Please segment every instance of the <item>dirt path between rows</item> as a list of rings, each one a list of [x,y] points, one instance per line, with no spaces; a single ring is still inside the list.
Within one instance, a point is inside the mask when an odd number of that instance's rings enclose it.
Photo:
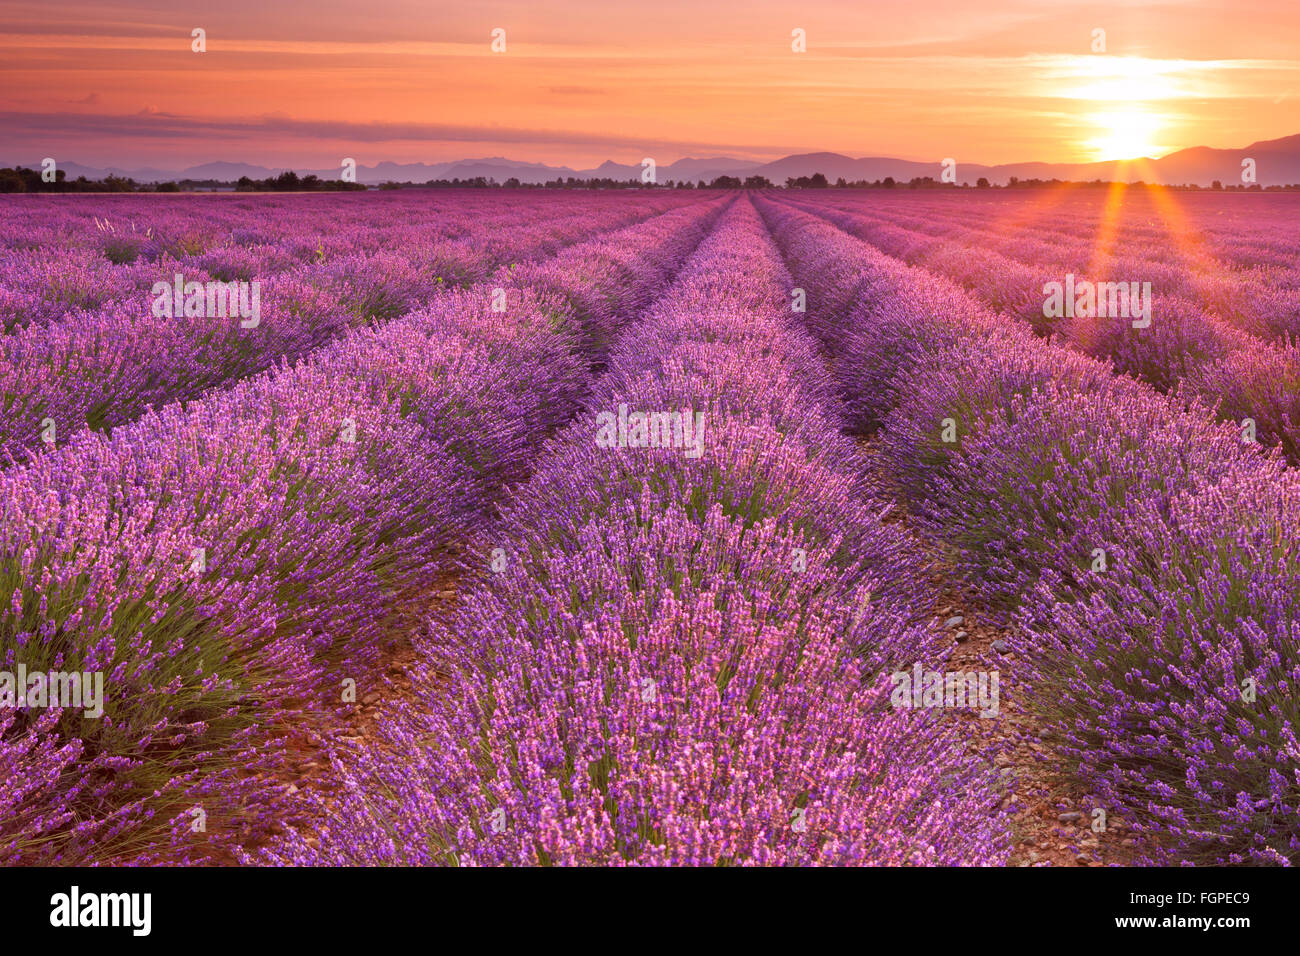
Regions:
[[[1019,662],[1005,642],[1012,631],[992,624],[974,600],[956,582],[956,572],[937,549],[929,549],[934,565],[931,579],[939,593],[932,610],[935,628],[951,638],[951,656],[939,666],[939,662],[927,663],[927,669],[973,672],[999,672],[999,711],[996,717],[982,718],[973,710],[946,710],[952,719],[962,721],[971,741],[991,753],[1008,789],[1002,806],[1011,809],[1012,866],[1099,866],[1130,863],[1133,855],[1130,838],[1123,820],[1112,814],[1101,832],[1094,832],[1089,806],[1051,771],[1054,762],[1016,692],[1013,680]],[[874,438],[859,439],[871,473],[883,493],[897,503],[890,517],[914,533],[913,520]]]
[[[423,613],[404,616],[406,632],[396,634],[381,651],[380,664],[357,686],[357,701],[335,710],[320,710],[300,714],[300,721],[284,731],[284,760],[274,781],[299,807],[313,807],[315,798],[322,801],[327,815],[333,793],[341,786],[330,762],[330,751],[337,746],[361,745],[384,748],[384,738],[379,732],[381,715],[421,707],[420,694],[410,677],[410,669],[419,656],[412,639],[427,635],[429,620],[448,622],[455,613],[462,590],[461,573],[450,569],[429,584],[419,597]],[[225,866],[242,865],[225,841],[216,841],[204,855],[204,865]],[[268,845],[268,840],[240,837],[237,822],[234,830],[227,832],[244,851],[253,854]],[[311,820],[297,820],[283,824],[298,830],[309,845],[317,845]],[[319,822],[319,814],[312,812],[310,816]]]
[[[286,740],[287,759],[279,780],[290,796],[322,797],[328,814],[331,794],[340,786],[329,760],[330,741],[384,749],[385,741],[379,730],[381,715],[421,707],[420,694],[410,678],[410,669],[420,655],[410,638],[427,631],[430,619],[449,624],[457,611],[461,593],[466,584],[459,572],[453,570],[431,583],[421,598],[428,604],[409,634],[400,634],[382,654],[382,687],[358,690],[358,701],[344,714],[341,725],[338,718],[322,715]],[[725,215],[729,205],[722,209],[690,252],[682,257],[655,300],[663,295]],[[592,388],[606,369],[603,355],[590,351],[585,355],[589,362]],[[622,323],[619,334],[636,325],[653,306],[648,305]],[[495,508],[501,504],[505,489],[501,489],[485,521],[495,521]],[[304,833],[304,841],[315,847],[315,834]],[[255,852],[256,844],[245,848]],[[402,754],[391,754],[400,761]],[[306,828],[298,824],[300,833]]]

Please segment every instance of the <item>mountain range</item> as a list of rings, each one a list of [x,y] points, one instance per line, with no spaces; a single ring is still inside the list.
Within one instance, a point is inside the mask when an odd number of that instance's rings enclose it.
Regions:
[[[1241,183],[1243,159],[1255,160],[1256,181],[1263,186],[1300,183],[1300,133],[1287,137],[1254,143],[1239,149],[1191,147],[1154,159],[1084,163],[1029,162],[995,165],[956,163],[956,182],[974,184],[981,176],[1000,186],[1013,177],[1023,179],[1098,180],[1210,186],[1217,179],[1227,186]],[[836,179],[873,181],[889,177],[902,182],[920,176],[941,177],[939,162],[921,162],[882,157],[854,158],[829,151],[791,155],[767,163],[724,157],[681,159],[656,169],[657,182],[712,180],[722,175],[743,177],[759,174],[779,186],[789,177],[810,176],[820,172],[833,183]],[[490,177],[501,183],[514,176],[523,183],[541,183],[558,178],[640,180],[642,165],[607,162],[588,170],[495,157],[426,164],[381,162],[373,166],[357,165],[357,181],[373,186],[388,181],[421,183],[434,179]],[[178,170],[95,167],[69,162],[60,164],[70,178],[101,179],[108,175],[125,176],[142,183],[185,179],[233,182],[244,175],[257,180],[279,175],[287,168],[228,162],[211,162]],[[323,179],[340,179],[340,169],[293,169],[300,175],[314,174]],[[22,164],[40,169],[39,162]]]

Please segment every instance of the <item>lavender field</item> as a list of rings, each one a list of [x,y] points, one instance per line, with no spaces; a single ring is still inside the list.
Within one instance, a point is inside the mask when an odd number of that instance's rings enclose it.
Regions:
[[[853,865],[920,866],[1290,865],[1300,856],[1300,195],[1060,186],[1052,189],[407,190],[334,195],[14,196],[0,202],[0,865]]]

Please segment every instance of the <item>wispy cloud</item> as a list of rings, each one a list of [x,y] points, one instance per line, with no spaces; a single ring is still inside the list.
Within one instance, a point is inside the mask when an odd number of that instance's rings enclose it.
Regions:
[[[291,161],[308,149],[327,156],[348,145],[367,145],[396,162],[456,158],[461,143],[520,150],[525,158],[578,167],[595,165],[612,154],[673,158],[707,151],[759,158],[810,150],[929,159],[952,155],[992,163],[1032,158],[1066,162],[1090,157],[1077,132],[1120,103],[1141,101],[1164,146],[1233,145],[1297,132],[1291,90],[1300,89],[1300,11],[1293,0],[1253,0],[1239,17],[1220,0],[940,0],[864,4],[853,0],[750,0],[744,5],[657,0],[653,11],[603,0],[497,0],[473,5],[424,0],[371,0],[360,16],[353,0],[313,0],[308,16],[300,5],[250,0],[48,0],[39,7],[17,0],[0,0],[0,101],[7,148],[36,156],[75,145],[88,161],[124,165],[187,155],[194,163],[235,150],[253,162]],[[206,28],[208,53],[190,52],[190,29]],[[490,30],[507,29],[508,53],[491,53]],[[1094,28],[1106,29],[1107,53],[1092,55],[1089,44]],[[793,53],[789,33],[796,26],[807,31],[807,53]]]
[[[22,112],[0,112],[0,122],[15,139],[53,134],[75,138],[97,136],[166,139],[181,137],[205,137],[271,135],[317,142],[322,140],[364,143],[435,142],[546,144],[563,143],[592,147],[646,149],[647,138],[570,130],[409,122],[361,122],[342,120],[298,120],[280,114],[251,118],[208,118],[184,116],[159,110],[156,106],[146,106],[136,113],[121,115],[82,113],[43,114]],[[679,150],[722,150],[738,148],[734,142],[665,140],[649,144]],[[780,154],[793,148],[788,144],[740,145],[740,150],[762,154]]]

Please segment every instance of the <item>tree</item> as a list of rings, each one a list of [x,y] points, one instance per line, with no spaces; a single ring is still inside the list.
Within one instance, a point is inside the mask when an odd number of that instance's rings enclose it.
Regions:
[[[1223,190],[1222,182],[1216,179],[1212,183],[1211,189],[1215,190]]]
[[[759,175],[751,175],[746,178],[744,182],[745,189],[763,189],[772,188],[773,184],[766,177]]]
[[[990,181],[985,177],[979,177],[977,180],[976,187],[985,189],[990,187]]]
[[[0,169],[0,193],[17,193],[26,191],[26,185],[23,179],[16,169],[9,168]]]

